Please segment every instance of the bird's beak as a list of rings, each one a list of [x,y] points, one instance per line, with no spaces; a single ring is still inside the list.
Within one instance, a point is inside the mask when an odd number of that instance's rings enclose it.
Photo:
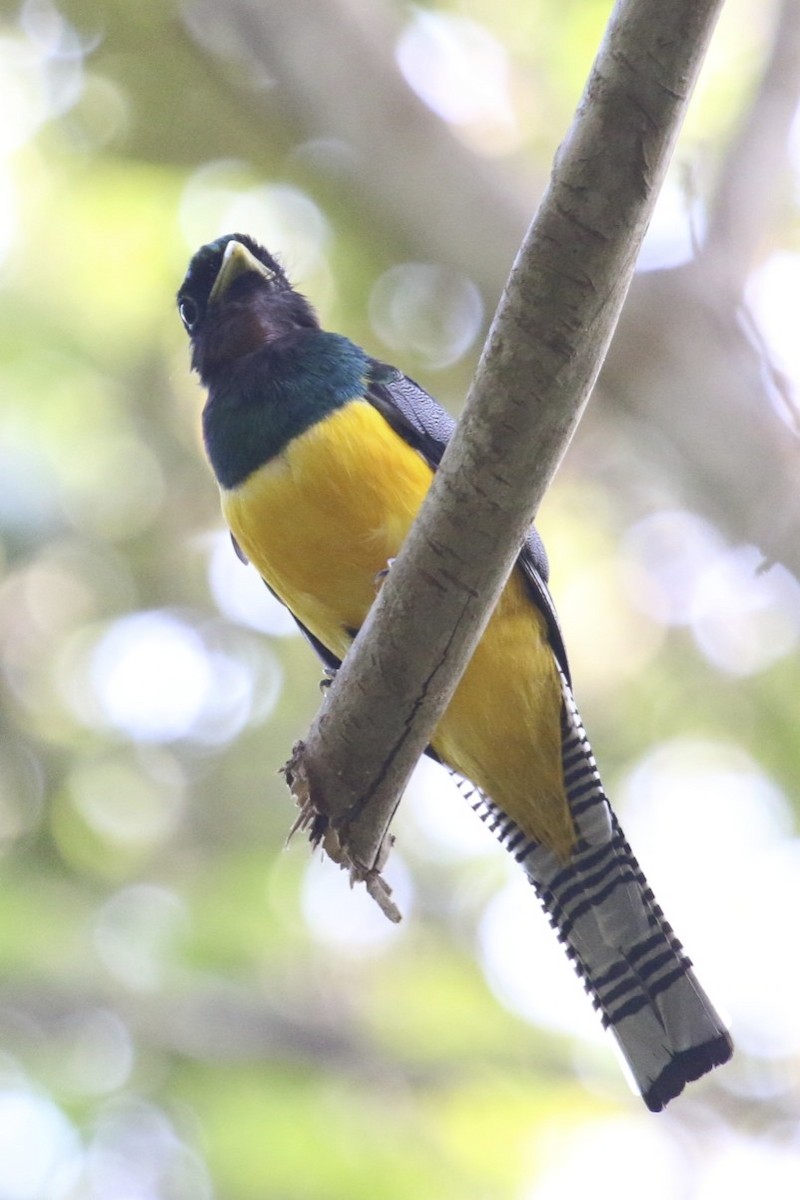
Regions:
[[[224,252],[223,259],[209,296],[209,304],[214,303],[222,299],[229,289],[235,279],[246,273],[255,272],[269,281],[273,280],[274,274],[266,267],[240,242],[233,240],[227,244]]]

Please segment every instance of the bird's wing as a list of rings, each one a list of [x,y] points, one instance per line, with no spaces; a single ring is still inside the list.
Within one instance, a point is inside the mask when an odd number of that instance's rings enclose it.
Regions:
[[[417,383],[392,366],[371,359],[366,397],[400,436],[420,453],[434,470],[438,467],[447,444],[455,428],[456,420]],[[545,616],[550,644],[561,669],[569,682],[570,672],[564,642],[554,604],[547,587],[549,564],[543,543],[535,528],[531,527],[521,550],[517,563],[524,577],[535,604]]]
[[[396,368],[371,358],[366,398],[381,414],[390,426],[409,444],[419,451],[433,469],[437,468],[456,425],[455,419],[419,385]]]

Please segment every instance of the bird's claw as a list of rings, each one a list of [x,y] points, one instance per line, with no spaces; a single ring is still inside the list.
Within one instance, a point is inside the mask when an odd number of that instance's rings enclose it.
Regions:
[[[380,588],[383,582],[389,574],[391,568],[395,561],[394,556],[387,559],[387,565],[376,574],[374,581],[376,590]]]
[[[323,666],[323,677],[320,681],[319,685],[320,691],[324,694],[330,687],[334,681],[337,673],[338,668],[334,668],[327,666]]]

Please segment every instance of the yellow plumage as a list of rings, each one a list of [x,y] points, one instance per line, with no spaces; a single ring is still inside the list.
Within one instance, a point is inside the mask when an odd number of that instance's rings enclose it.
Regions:
[[[294,290],[274,257],[245,234],[226,236],[197,250],[178,294],[178,307],[192,342],[192,362],[210,393],[203,414],[204,443],[222,491],[223,511],[239,544],[263,577],[316,639],[340,659],[348,652],[353,634],[362,624],[388,561],[397,554],[431,482],[432,468],[392,428],[379,409],[419,430],[434,460],[448,439],[451,424],[432,398],[394,369],[369,358],[354,342],[321,329],[309,302]],[[519,861],[595,1004],[617,1039],[649,1109],[659,1111],[690,1082],[731,1057],[731,1038],[699,984],[612,814],[570,688],[560,676],[548,636],[554,637],[561,662],[565,657],[543,583],[535,598],[520,567],[513,572],[431,743],[441,758],[487,793],[475,807]],[[528,568],[541,558],[531,544],[520,559]],[[366,390],[374,404],[351,398]]]
[[[387,423],[373,406],[361,400],[348,404],[291,441],[283,453],[250,475],[240,487],[221,491],[224,516],[243,551],[280,598],[319,640],[341,659],[352,639],[349,631],[360,627],[375,596],[379,573],[398,552],[431,482],[432,469]],[[561,690],[543,619],[515,569],[431,743],[444,761],[483,789],[527,833],[566,858],[574,844],[574,828],[565,797],[561,759]]]

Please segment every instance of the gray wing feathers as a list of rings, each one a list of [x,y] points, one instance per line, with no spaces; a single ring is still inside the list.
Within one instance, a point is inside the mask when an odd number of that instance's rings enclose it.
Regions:
[[[366,395],[369,400],[401,436],[418,450],[435,470],[438,466],[455,427],[457,421],[419,385],[396,368],[371,359],[372,373]],[[520,552],[518,563],[535,603],[546,618],[549,639],[561,668],[569,680],[570,676],[568,660],[555,608],[547,587],[549,567],[545,546],[535,527],[531,527]]]

